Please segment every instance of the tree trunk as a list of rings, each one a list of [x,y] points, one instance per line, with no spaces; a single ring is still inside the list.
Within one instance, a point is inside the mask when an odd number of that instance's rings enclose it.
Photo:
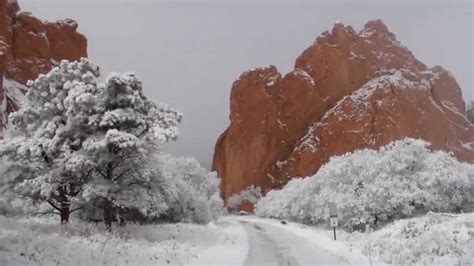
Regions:
[[[114,215],[114,206],[113,201],[109,199],[105,199],[104,201],[103,208],[103,214],[104,224],[105,224],[107,229],[111,230],[111,226],[113,221]]]
[[[67,224],[69,222],[70,210],[70,203],[68,202],[63,202],[61,205],[60,215],[61,219],[61,224]]]

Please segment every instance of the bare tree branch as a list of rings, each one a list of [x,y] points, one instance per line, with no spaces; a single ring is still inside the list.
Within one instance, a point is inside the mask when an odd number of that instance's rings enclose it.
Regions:
[[[30,213],[30,215],[40,215],[53,214],[60,215],[60,214],[59,212],[51,211],[47,211],[43,212],[40,212]]]
[[[103,173],[101,169],[97,168],[96,167],[97,172],[104,178],[107,178],[107,175],[104,173]]]
[[[131,170],[130,168],[129,168],[125,170],[117,176],[114,180],[119,180],[123,175],[124,177],[124,173],[125,174]]]
[[[59,211],[61,211],[61,209],[54,204],[51,200],[47,200],[48,203],[55,209]]]
[[[85,208],[85,206],[82,206],[78,207],[70,211],[70,213],[72,213],[78,210]]]

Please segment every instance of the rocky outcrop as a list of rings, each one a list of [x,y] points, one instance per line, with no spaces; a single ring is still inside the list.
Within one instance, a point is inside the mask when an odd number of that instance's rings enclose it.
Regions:
[[[1,112],[0,139],[4,133],[2,131],[6,123],[7,114],[17,108],[19,94],[27,88],[21,84],[25,84],[29,80],[34,80],[39,74],[48,72],[56,62],[65,59],[72,61],[78,60],[82,57],[87,57],[87,41],[85,37],[76,31],[78,26],[75,21],[69,19],[53,22],[42,21],[31,14],[27,12],[21,12],[18,4],[16,0],[0,0],[0,100]]]
[[[415,58],[411,52],[397,41],[395,37],[380,20],[368,22],[359,33],[348,27],[337,23],[331,31],[325,32],[297,58],[294,70],[283,77],[274,66],[247,71],[233,84],[231,92],[230,125],[218,140],[215,149],[213,168],[221,175],[223,195],[227,198],[252,185],[260,186],[264,191],[281,187],[294,177],[302,177],[314,174],[331,156],[338,155],[364,148],[377,148],[395,140],[405,137],[420,138],[431,142],[433,149],[451,151],[460,160],[474,163],[474,126],[466,119],[464,102],[458,84],[449,72],[438,66],[429,68]]]
[[[42,21],[31,14],[27,12],[21,12],[18,3],[14,0],[0,0],[0,73],[9,79],[24,83],[28,80],[37,78],[38,74],[47,72],[55,62],[64,59],[73,60],[77,60],[83,57],[87,57],[87,41],[85,37],[76,31],[78,26],[77,23],[69,19],[53,22]]]

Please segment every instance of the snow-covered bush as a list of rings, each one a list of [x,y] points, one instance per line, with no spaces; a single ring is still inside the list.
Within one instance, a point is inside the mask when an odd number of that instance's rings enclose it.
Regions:
[[[168,207],[165,213],[167,219],[174,221],[205,223],[218,218],[221,214],[223,210],[223,202],[220,196],[220,180],[215,172],[209,172],[201,166],[195,158],[177,158],[166,155],[161,155],[159,159],[162,178],[156,179],[162,182],[159,187],[161,192]]]
[[[121,209],[121,214],[127,221],[144,222],[166,221],[177,222],[183,222],[206,223],[216,219],[222,214],[223,208],[223,202],[219,195],[219,189],[220,181],[215,172],[209,172],[203,168],[195,158],[178,158],[162,154],[156,154],[149,160],[155,163],[150,168],[150,193],[153,193],[154,197],[159,198],[159,202],[153,202],[155,205],[148,208],[153,208],[160,211],[154,212],[143,212],[133,207],[129,207]],[[87,221],[102,221],[102,212],[101,207],[104,201],[100,198],[93,198],[79,213],[80,218]]]
[[[253,185],[251,186],[250,186],[246,189],[242,191],[238,194],[233,195],[227,199],[227,206],[229,210],[234,211],[238,210],[238,209],[242,202],[247,202],[252,204],[256,204],[261,197],[262,196],[262,192],[260,187],[256,187]]]
[[[415,218],[399,220],[376,231],[367,233],[360,233],[356,232],[351,234],[341,236],[342,241],[348,241],[351,245],[362,249],[363,254],[371,257],[376,260],[398,265],[472,265],[474,262],[474,253],[472,249],[474,246],[474,213],[460,214],[428,213],[427,215]]]
[[[428,143],[420,140],[406,139],[393,142],[377,151],[373,150],[362,150],[331,158],[314,176],[302,179],[292,179],[283,189],[276,191],[271,191],[256,204],[256,214],[263,217],[283,218],[313,224],[327,224],[329,219],[328,206],[331,202],[337,203],[341,227],[350,230],[365,230],[367,226],[375,227],[393,220],[410,217],[431,211],[438,212],[451,212],[472,211],[474,200],[474,165],[459,162],[450,154],[440,151],[431,152],[428,148]]]

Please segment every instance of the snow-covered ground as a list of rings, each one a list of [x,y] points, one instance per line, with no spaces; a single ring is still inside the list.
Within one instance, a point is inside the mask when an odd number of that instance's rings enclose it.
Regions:
[[[208,246],[197,258],[190,261],[189,265],[197,264],[202,265],[243,265],[247,266],[262,265],[369,265],[370,260],[359,252],[357,249],[346,246],[340,243],[335,242],[323,232],[319,232],[294,223],[281,224],[279,220],[265,219],[252,216],[229,216],[221,218],[220,223],[226,225],[232,237],[235,241],[224,246],[218,245]],[[240,225],[240,230],[236,227]]]
[[[58,225],[57,219],[45,218],[24,218],[16,219],[0,216],[0,265],[189,265],[369,265],[381,265],[385,263],[430,265],[434,264],[453,265],[472,265],[474,261],[474,213],[456,215],[450,214],[430,214],[421,217],[397,221],[375,232],[363,233],[348,233],[338,230],[338,239],[334,242],[331,229],[327,228],[308,226],[296,223],[250,216],[223,216],[217,222],[204,225],[187,224],[129,225],[125,227],[114,227],[112,234],[107,232],[103,225],[87,224],[75,220],[66,226]]]
[[[429,213],[426,215],[415,218],[399,220],[376,231],[368,233],[354,233],[350,234],[342,232],[340,237],[347,245],[357,247],[362,249],[363,253],[371,257],[391,264],[402,265],[410,265],[414,264],[425,265],[474,265],[474,213],[457,214],[435,213]]]
[[[365,233],[356,232],[348,233],[342,230],[337,230],[337,241],[332,241],[333,233],[331,229],[318,226],[309,226],[297,223],[289,222],[285,225],[280,224],[279,220],[251,218],[261,222],[270,223],[282,229],[289,230],[302,237],[313,241],[315,245],[324,246],[329,252],[344,258],[352,264],[365,265],[380,265],[384,263],[388,264],[403,265],[474,265],[474,213],[457,214],[437,213],[429,213],[423,216],[409,219],[399,220],[387,225],[379,230]]]
[[[225,218],[235,221],[239,221],[246,229],[249,246],[248,253],[243,265],[370,265],[370,259],[362,254],[358,249],[349,247],[341,243],[335,241],[327,235],[325,230],[317,230],[300,224],[289,222],[283,224],[278,220],[268,219],[251,216],[242,216]]]
[[[275,220],[257,218],[252,216],[244,217],[223,216],[218,222],[205,225],[184,224],[134,225],[114,228],[112,233],[107,232],[103,225],[87,224],[75,220],[66,226],[58,225],[57,219],[45,218],[26,218],[16,219],[0,216],[0,265],[167,265],[298,265],[321,264],[366,264],[368,259],[341,244],[336,243],[326,236],[291,223],[284,225]]]
[[[217,224],[200,225],[179,223],[175,224],[145,225],[130,225],[114,228],[112,233],[107,232],[102,224],[87,224],[77,221],[73,221],[66,226],[58,225],[57,217],[49,218],[28,218],[14,219],[0,216],[0,265],[4,266],[15,265],[155,265],[182,265],[195,262],[205,261],[207,255],[210,259],[212,255],[205,252],[214,246],[214,250],[222,249],[221,255],[226,257],[231,261],[239,262],[245,258],[246,250],[246,240],[244,230],[237,222],[223,221]]]

